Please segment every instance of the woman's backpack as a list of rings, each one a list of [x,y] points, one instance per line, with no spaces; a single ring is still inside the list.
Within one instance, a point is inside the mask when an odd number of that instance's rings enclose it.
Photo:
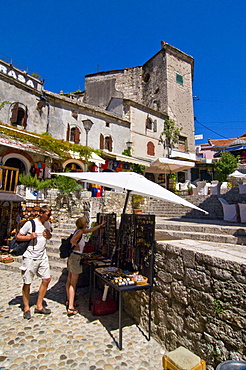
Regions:
[[[65,258],[69,257],[72,251],[73,247],[71,243],[71,239],[75,233],[73,233],[67,238],[62,238],[61,240],[61,244],[59,248],[60,256],[60,258]],[[78,243],[79,243],[82,237],[81,235],[81,237],[78,241]]]

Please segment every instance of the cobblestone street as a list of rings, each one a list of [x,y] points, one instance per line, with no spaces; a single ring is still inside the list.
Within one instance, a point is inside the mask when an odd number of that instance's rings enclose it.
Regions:
[[[53,312],[47,316],[33,313],[40,281],[37,277],[31,287],[31,310],[32,318],[28,321],[23,319],[21,290],[22,286],[22,279],[19,272],[0,269],[0,275],[2,283],[0,287],[1,296],[0,313],[0,367],[7,369],[24,369],[33,370],[58,369],[119,370],[123,369],[130,370],[160,370],[162,366],[162,357],[164,350],[157,342],[152,339],[148,341],[135,324],[127,316],[123,315],[123,350],[119,350],[116,344],[118,337],[118,311],[114,314],[105,316],[93,316],[88,308],[89,293],[88,288],[78,288],[79,314],[73,317],[67,317],[65,305],[65,284],[64,279],[52,279],[44,302]]]

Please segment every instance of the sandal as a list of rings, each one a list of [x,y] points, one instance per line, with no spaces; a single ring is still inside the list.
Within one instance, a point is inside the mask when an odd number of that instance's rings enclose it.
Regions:
[[[37,314],[35,313],[47,315],[51,313],[51,310],[47,308],[44,307],[40,310],[39,310],[36,308],[35,307],[34,313]]]
[[[79,305],[75,300],[74,305],[74,307],[78,307]],[[65,303],[67,309],[68,309],[69,303],[69,301],[66,301],[66,305]]]
[[[26,318],[27,320],[31,319],[31,315],[30,310],[26,310],[28,311],[25,311],[23,316],[25,320]]]
[[[78,310],[74,309],[72,309],[68,308],[67,310],[67,314],[68,316],[72,316],[78,314]]]

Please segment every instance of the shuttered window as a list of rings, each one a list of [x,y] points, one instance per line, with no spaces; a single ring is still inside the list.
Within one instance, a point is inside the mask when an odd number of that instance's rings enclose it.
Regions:
[[[80,129],[79,131],[78,127],[73,127],[70,131],[70,141],[76,143],[74,144],[79,144],[80,140]]]
[[[179,74],[176,74],[176,82],[182,85],[183,85],[183,76]]]
[[[27,125],[28,111],[27,107],[23,106],[26,108],[25,109],[20,106],[20,103],[16,102],[17,103],[14,103],[11,114],[10,121],[12,125],[16,126],[18,125],[24,127],[25,129]]]
[[[69,141],[70,137],[70,126],[69,123],[67,127],[66,140]]]
[[[147,154],[153,156],[155,155],[155,147],[153,143],[152,142],[148,142],[147,145]]]

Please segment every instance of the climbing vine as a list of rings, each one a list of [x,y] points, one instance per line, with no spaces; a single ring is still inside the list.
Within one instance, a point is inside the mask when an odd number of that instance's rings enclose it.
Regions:
[[[9,126],[5,125],[1,123],[0,134],[2,133],[13,139],[17,139],[23,142],[29,142],[33,144],[42,149],[50,151],[57,154],[62,158],[71,158],[71,152],[76,152],[82,157],[86,158],[90,158],[92,151],[101,156],[101,150],[93,149],[89,147],[78,144],[74,144],[64,140],[58,139],[53,138],[51,134],[47,133],[40,134],[34,134],[30,132],[17,129],[17,128],[13,129]]]

